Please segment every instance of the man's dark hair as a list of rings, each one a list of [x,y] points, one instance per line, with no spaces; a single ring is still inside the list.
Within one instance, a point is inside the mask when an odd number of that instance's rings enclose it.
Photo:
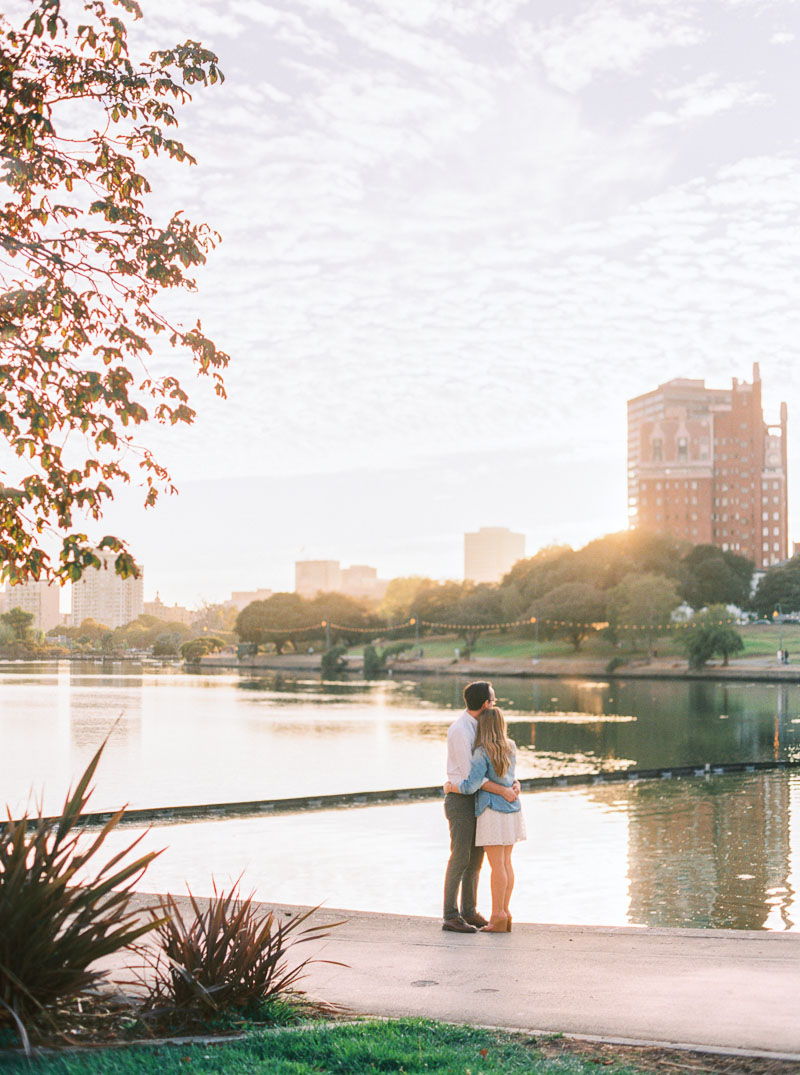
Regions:
[[[467,709],[471,711],[475,711],[480,710],[484,703],[490,699],[492,688],[490,681],[475,681],[466,685],[463,692],[464,701]]]

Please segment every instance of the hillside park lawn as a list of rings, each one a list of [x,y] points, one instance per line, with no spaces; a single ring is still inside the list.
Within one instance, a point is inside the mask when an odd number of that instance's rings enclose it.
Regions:
[[[249,1033],[243,1040],[224,1043],[204,1042],[84,1051],[49,1055],[33,1061],[21,1057],[7,1060],[3,1069],[10,1075],[169,1075],[190,1072],[196,1075],[423,1075],[591,1075],[600,1066],[616,1075],[646,1075],[653,1072],[700,1071],[715,1075],[738,1069],[756,1075],[788,1075],[792,1065],[764,1060],[749,1061],[746,1067],[730,1066],[732,1057],[723,1055],[678,1053],[668,1049],[640,1049],[568,1041],[558,1035],[538,1036],[408,1019],[373,1023],[312,1027]]]
[[[614,656],[636,659],[646,657],[646,645],[641,631],[634,640],[631,632],[625,632],[620,635],[621,647],[593,633],[585,640],[577,652],[569,641],[563,638],[545,639],[541,634],[538,643],[538,658],[610,660]],[[502,658],[528,662],[536,656],[536,639],[515,637],[511,632],[503,633],[498,631],[481,633],[473,650],[472,658]],[[779,626],[775,624],[750,624],[746,625],[733,625],[744,641],[745,649],[733,658],[770,658],[774,660],[779,644]],[[457,647],[463,656],[464,641],[455,635],[422,636],[419,643],[425,659],[454,658]],[[679,641],[682,630],[672,630],[654,639],[654,648],[658,657],[686,658]],[[783,648],[789,651],[790,663],[795,655],[800,662],[800,624],[783,623]],[[360,656],[363,651],[363,644],[350,648],[351,655]],[[407,657],[414,651],[408,650]]]

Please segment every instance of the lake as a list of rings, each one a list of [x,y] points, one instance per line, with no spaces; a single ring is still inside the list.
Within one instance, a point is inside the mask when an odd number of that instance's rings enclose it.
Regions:
[[[0,666],[0,797],[18,814],[31,796],[52,813],[105,735],[111,735],[96,781],[92,807],[178,805],[430,785],[442,781],[446,727],[461,707],[460,680],[450,677],[323,683],[309,676],[212,674],[63,662],[57,665]],[[524,796],[530,840],[516,850],[519,920],[792,929],[798,835],[792,830],[800,793],[796,774],[776,773],[537,792]],[[519,680],[496,677],[493,681],[519,749],[520,776],[800,757],[800,685],[662,681]],[[437,915],[448,835],[439,802],[317,812],[293,816],[158,827],[147,836],[148,846],[169,846],[140,884],[144,889],[209,891],[212,873],[223,884],[246,869],[245,880],[263,899]],[[113,846],[131,836],[127,828]]]

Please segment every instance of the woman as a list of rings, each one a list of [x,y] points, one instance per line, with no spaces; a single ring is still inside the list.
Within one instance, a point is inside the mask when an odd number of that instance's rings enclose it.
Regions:
[[[472,794],[476,792],[475,809],[477,818],[475,844],[484,847],[491,866],[492,911],[489,924],[483,928],[484,932],[498,933],[511,931],[512,921],[509,906],[514,884],[514,874],[511,858],[514,843],[526,839],[526,830],[519,799],[509,803],[502,796],[482,790],[481,785],[486,778],[509,787],[515,780],[516,746],[508,737],[503,711],[496,707],[490,707],[480,712],[470,775],[458,785],[448,781],[443,788],[448,793]]]

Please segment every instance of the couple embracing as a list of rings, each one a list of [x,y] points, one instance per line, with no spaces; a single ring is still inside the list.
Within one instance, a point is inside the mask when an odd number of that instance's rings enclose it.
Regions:
[[[444,785],[446,815],[450,831],[450,856],[445,877],[443,930],[461,933],[488,932],[511,932],[510,898],[515,884],[511,856],[514,844],[527,836],[519,798],[520,784],[515,778],[516,747],[507,734],[505,718],[497,705],[492,683],[477,680],[464,687],[465,709],[449,728],[447,736],[447,781]],[[477,888],[484,852],[491,866],[492,913],[489,922],[477,911]]]

